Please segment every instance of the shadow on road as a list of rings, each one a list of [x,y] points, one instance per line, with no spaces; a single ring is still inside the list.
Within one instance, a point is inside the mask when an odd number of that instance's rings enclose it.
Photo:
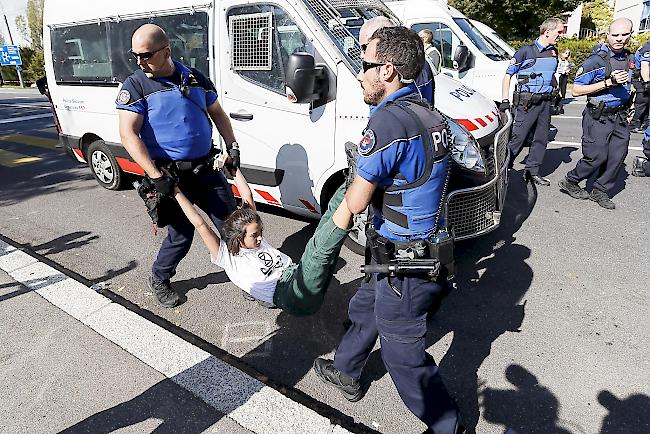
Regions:
[[[25,247],[38,253],[44,256],[51,255],[78,248],[89,244],[94,241],[100,238],[96,235],[91,235],[91,232],[87,231],[77,231],[56,238],[48,242],[37,245],[26,244]]]
[[[544,161],[540,169],[540,173],[544,174],[544,176],[551,174],[558,170],[563,163],[567,164],[573,161],[571,154],[579,149],[573,146],[565,146],[561,148],[548,148],[545,154]],[[566,170],[567,172],[573,168],[573,165]]]
[[[650,397],[643,394],[635,394],[623,399],[619,398],[609,391],[603,390],[598,394],[598,402],[609,411],[608,415],[603,419],[600,434],[617,434],[621,433],[632,434],[646,434],[650,432]]]

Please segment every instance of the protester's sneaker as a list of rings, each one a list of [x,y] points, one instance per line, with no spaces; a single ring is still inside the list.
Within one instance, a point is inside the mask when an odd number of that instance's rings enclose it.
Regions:
[[[561,191],[567,194],[576,199],[588,199],[590,196],[588,192],[579,186],[579,184],[565,178],[558,182],[558,184]]]
[[[348,165],[348,171],[345,182],[346,188],[349,187],[352,182],[357,175],[357,160],[359,156],[358,149],[357,145],[351,142],[346,142],[344,146],[346,156]]]
[[[636,156],[633,162],[632,175],[635,176],[639,177],[643,177],[647,176],[644,167],[644,163],[648,162],[648,159],[644,158],[645,157]]]
[[[611,210],[615,209],[615,203],[610,199],[606,193],[601,191],[594,188],[591,192],[590,199],[595,202],[603,208]]]
[[[169,280],[161,280],[152,275],[150,275],[148,279],[148,286],[153,292],[156,298],[160,305],[167,308],[172,308],[178,305],[179,301],[179,296],[172,289]]]
[[[318,358],[314,361],[313,368],[316,374],[322,381],[335,387],[339,390],[348,401],[354,402],[358,401],[363,397],[364,393],[359,382],[351,377],[337,370],[333,365],[333,361],[321,358]]]

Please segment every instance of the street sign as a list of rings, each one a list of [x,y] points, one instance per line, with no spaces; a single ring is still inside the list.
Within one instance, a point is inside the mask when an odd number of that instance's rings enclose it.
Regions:
[[[18,46],[12,45],[0,45],[0,66],[8,66],[12,65],[15,66],[22,65],[22,63]]]

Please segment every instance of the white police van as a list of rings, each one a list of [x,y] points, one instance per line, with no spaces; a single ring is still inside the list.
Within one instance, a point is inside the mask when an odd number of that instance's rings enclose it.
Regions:
[[[477,90],[494,101],[502,101],[500,82],[504,76],[510,60],[511,56],[503,52],[498,45],[481,33],[468,18],[464,16],[461,12],[447,4],[447,0],[399,0],[395,1],[387,0],[386,3],[404,25],[418,32],[424,29],[430,29],[433,34],[433,43],[442,55],[442,64],[441,73],[452,77]]]
[[[122,82],[137,67],[128,54],[132,32],[144,23],[155,23],[167,30],[174,58],[205,73],[215,83],[221,104],[230,117],[241,151],[243,172],[251,185],[256,201],[285,208],[295,213],[316,218],[344,177],[347,164],[343,144],[358,141],[368,119],[368,108],[363,101],[361,89],[355,77],[361,65],[358,29],[364,20],[380,14],[396,19],[385,5],[377,0],[277,0],[252,3],[247,0],[221,0],[217,2],[191,0],[123,1],[86,3],[69,0],[45,0],[44,37],[46,71],[51,95],[60,124],[60,140],[69,154],[80,162],[89,164],[97,181],[106,188],[117,189],[125,182],[125,173],[144,174],[120,143],[117,113],[114,102]],[[497,227],[505,195],[507,142],[511,119],[499,115],[493,102],[472,89],[444,75],[436,76],[436,106],[452,119],[454,173],[453,188],[445,205],[448,219],[458,240],[479,235]],[[288,65],[296,52],[310,53],[316,67],[304,69],[311,75],[311,87],[306,95],[288,95],[286,84],[295,75]],[[349,244],[354,248],[365,243],[361,216]],[[215,128],[215,141],[221,140]]]
[[[476,28],[480,32],[487,38],[491,40],[502,53],[509,57],[513,57],[516,50],[507,42],[492,28],[484,23],[476,20],[470,19],[470,21]]]

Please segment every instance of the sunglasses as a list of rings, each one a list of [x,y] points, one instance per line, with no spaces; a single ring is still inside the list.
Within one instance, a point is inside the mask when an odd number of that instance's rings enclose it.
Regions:
[[[129,52],[135,59],[148,60],[153,57],[156,53],[168,47],[167,45],[164,46],[152,52],[136,53],[131,49],[130,48]]]
[[[388,62],[384,63],[376,62],[370,62],[363,60],[362,61],[362,68],[364,73],[365,73],[370,69],[377,67],[383,66],[389,64],[391,64],[395,66],[402,66],[404,65],[400,63]]]
[[[361,51],[364,52],[365,52],[368,46],[367,42],[366,44],[360,44]]]

